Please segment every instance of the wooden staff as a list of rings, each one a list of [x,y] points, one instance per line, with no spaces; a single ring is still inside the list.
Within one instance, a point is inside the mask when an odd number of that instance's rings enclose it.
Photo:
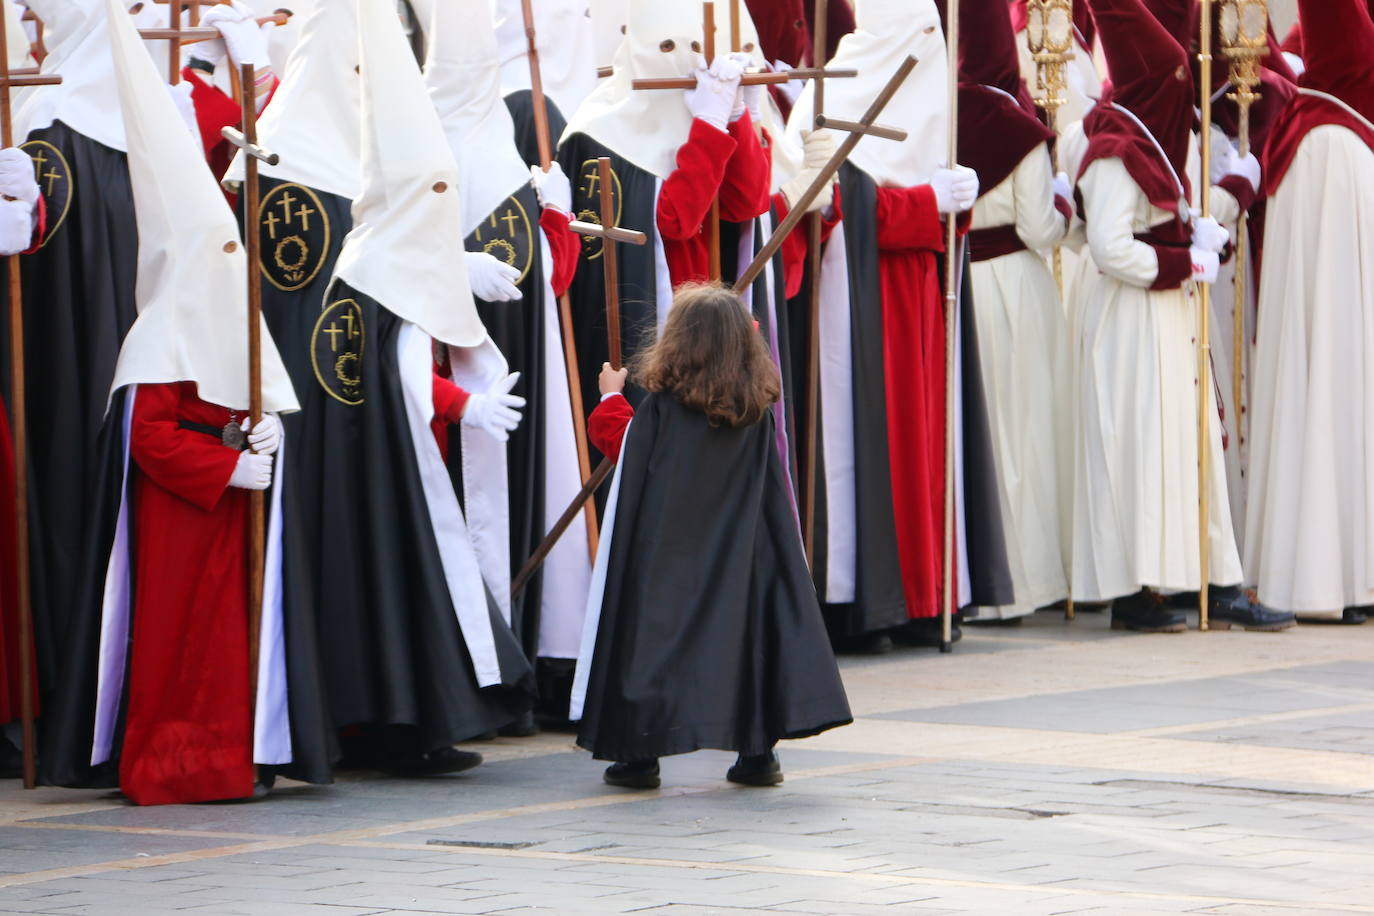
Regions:
[[[808,568],[814,566],[816,462],[818,444],[819,388],[820,283],[824,216],[818,211],[812,215],[808,228],[808,269],[809,275],[806,389],[803,407],[806,425],[806,437],[801,465],[803,479],[801,504],[804,546]],[[816,120],[824,117],[825,74],[827,38],[828,0],[815,0],[812,64],[820,73],[814,80],[813,129]]]
[[[947,215],[946,238],[946,284],[945,451],[942,620],[941,653],[952,652],[953,606],[956,602],[954,565],[956,561],[955,490],[955,412],[957,408],[955,367],[958,313],[958,299],[957,286],[962,262],[958,248],[957,213]],[[959,0],[948,0],[947,39],[949,124],[948,137],[948,162],[952,169],[957,163],[959,24]]]
[[[1198,503],[1199,533],[1199,612],[1200,630],[1209,630],[1210,545],[1209,531],[1210,495],[1210,399],[1212,383],[1209,310],[1211,287],[1210,283],[1198,282],[1197,370],[1198,374],[1197,397]],[[1212,33],[1211,0],[1202,0],[1200,33],[1201,171],[1200,209],[1204,219],[1211,214],[1210,173],[1212,155],[1210,143],[1212,112]]]
[[[584,236],[601,238],[603,243],[602,255],[609,354],[609,361],[614,370],[622,367],[621,331],[619,306],[617,242],[644,246],[648,241],[645,233],[617,227],[613,192],[611,162],[607,156],[598,159],[600,225],[573,220],[569,228]],[[512,597],[517,597],[579,512],[586,506],[591,506],[590,497],[614,468],[614,462],[606,457],[584,484],[582,489],[518,573],[512,583]]]
[[[9,325],[11,360],[11,428],[15,473],[15,549],[18,632],[20,663],[23,786],[29,790],[36,786],[36,763],[34,717],[34,648],[29,559],[26,399],[21,263],[18,254],[6,257],[9,304]],[[14,145],[11,105],[12,88],[59,84],[62,77],[54,75],[18,75],[10,70],[6,59],[6,69],[0,77],[0,141],[6,149]],[[8,49],[6,16],[0,15],[0,49]]]
[[[262,418],[260,233],[258,227],[260,205],[258,166],[259,160],[275,166],[280,158],[257,143],[257,105],[254,66],[250,63],[241,64],[240,77],[244,92],[242,132],[229,127],[221,129],[223,138],[244,152],[245,171],[242,189],[245,249],[247,263],[249,412],[249,430],[255,429]],[[265,574],[265,536],[266,532],[265,491],[254,490],[250,494],[249,643],[250,708],[255,708],[258,674],[262,604]]]
[[[586,414],[583,400],[570,299],[566,291],[558,297],[559,318],[580,478],[584,487],[591,477],[590,458],[586,430]],[[532,110],[541,168],[546,172],[551,168],[553,152],[548,119],[547,102],[542,86],[542,74],[537,43],[537,36],[531,0],[522,0],[522,10],[527,41],[527,51],[530,73]],[[590,557],[594,563],[599,537],[598,523],[594,504],[587,502],[584,513]]]

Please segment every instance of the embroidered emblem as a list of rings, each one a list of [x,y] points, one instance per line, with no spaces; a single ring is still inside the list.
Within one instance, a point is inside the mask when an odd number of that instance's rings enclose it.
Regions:
[[[467,250],[484,252],[519,270],[520,276],[515,285],[522,284],[528,275],[532,265],[536,246],[528,213],[516,196],[511,196],[502,204],[470,235],[465,244]]]
[[[576,220],[601,226],[600,180],[598,159],[587,159],[580,168],[574,194],[573,206]],[[593,236],[581,236],[583,257],[589,261],[600,259],[605,239]],[[615,225],[619,227],[623,211],[621,182],[618,173],[612,168],[610,173],[612,178],[612,197],[615,216]]]
[[[259,212],[260,267],[265,278],[281,291],[294,291],[303,288],[315,279],[326,260],[331,240],[331,228],[327,214],[316,194],[308,188],[293,182],[274,186],[262,199]]]
[[[354,299],[343,299],[335,302],[326,307],[318,319],[312,335],[311,344],[312,365],[318,382],[335,399],[351,407],[363,404],[362,363],[364,343],[364,326],[361,308]]]
[[[35,140],[24,143],[20,147],[32,158],[37,182],[46,207],[47,219],[46,231],[39,247],[46,245],[64,223],[75,192],[72,173],[68,162],[57,147],[43,140]]]

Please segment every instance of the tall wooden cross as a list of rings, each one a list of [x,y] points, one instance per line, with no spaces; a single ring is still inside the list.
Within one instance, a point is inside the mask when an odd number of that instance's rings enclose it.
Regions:
[[[610,158],[601,156],[598,161],[600,208],[600,224],[572,221],[568,227],[581,235],[603,239],[602,259],[610,366],[616,370],[623,366],[619,304],[617,242],[644,246],[648,236],[642,232],[622,228],[617,225]],[[609,458],[604,458],[572,503],[559,519],[513,580],[512,597],[517,596],[577,515],[589,502],[590,498],[614,469],[614,462]]]
[[[256,228],[259,224],[260,206],[258,166],[259,160],[275,166],[280,160],[278,156],[260,146],[257,141],[257,101],[255,91],[255,68],[250,62],[241,65],[240,79],[243,88],[242,131],[229,127],[221,129],[224,139],[244,152],[245,170],[242,191],[246,248],[248,313],[249,429],[254,429],[262,418],[261,341],[261,296],[260,235]],[[265,491],[255,490],[250,493],[249,642],[250,702],[255,704],[256,699],[262,603],[265,577]]]
[[[184,44],[219,38],[219,33],[215,28],[183,27],[181,20],[182,8],[185,2],[192,3],[195,17],[198,22],[199,0],[173,0],[169,6],[168,26],[164,28],[146,29],[139,30],[140,37],[146,40],[164,40],[168,41],[167,64],[167,80],[170,85],[176,85],[181,80],[181,49]]]
[[[10,420],[14,459],[17,616],[20,662],[23,783],[27,790],[36,786],[36,765],[34,715],[34,649],[29,558],[26,398],[21,264],[19,254],[6,257],[11,359]],[[60,84],[61,77],[54,74],[17,73],[10,70],[7,61],[0,79],[0,145],[7,149],[14,146],[11,101],[11,91],[16,88]],[[6,16],[0,15],[0,54],[8,48]]]

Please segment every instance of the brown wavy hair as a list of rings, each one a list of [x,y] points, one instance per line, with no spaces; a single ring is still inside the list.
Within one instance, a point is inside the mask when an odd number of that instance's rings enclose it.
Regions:
[[[662,335],[633,359],[631,369],[635,380],[649,391],[666,393],[685,406],[706,414],[712,426],[746,427],[760,421],[780,396],[780,380],[767,346],[738,295],[718,284],[685,285],[677,291]]]

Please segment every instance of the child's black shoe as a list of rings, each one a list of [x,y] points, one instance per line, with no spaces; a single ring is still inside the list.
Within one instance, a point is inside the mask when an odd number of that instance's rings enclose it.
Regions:
[[[785,780],[776,753],[770,750],[767,754],[751,756],[740,755],[736,762],[727,772],[727,780],[742,785],[762,787],[779,785]]]
[[[638,761],[614,763],[606,769],[603,779],[608,785],[636,789],[655,789],[660,787],[661,782],[659,765],[657,759]]]

